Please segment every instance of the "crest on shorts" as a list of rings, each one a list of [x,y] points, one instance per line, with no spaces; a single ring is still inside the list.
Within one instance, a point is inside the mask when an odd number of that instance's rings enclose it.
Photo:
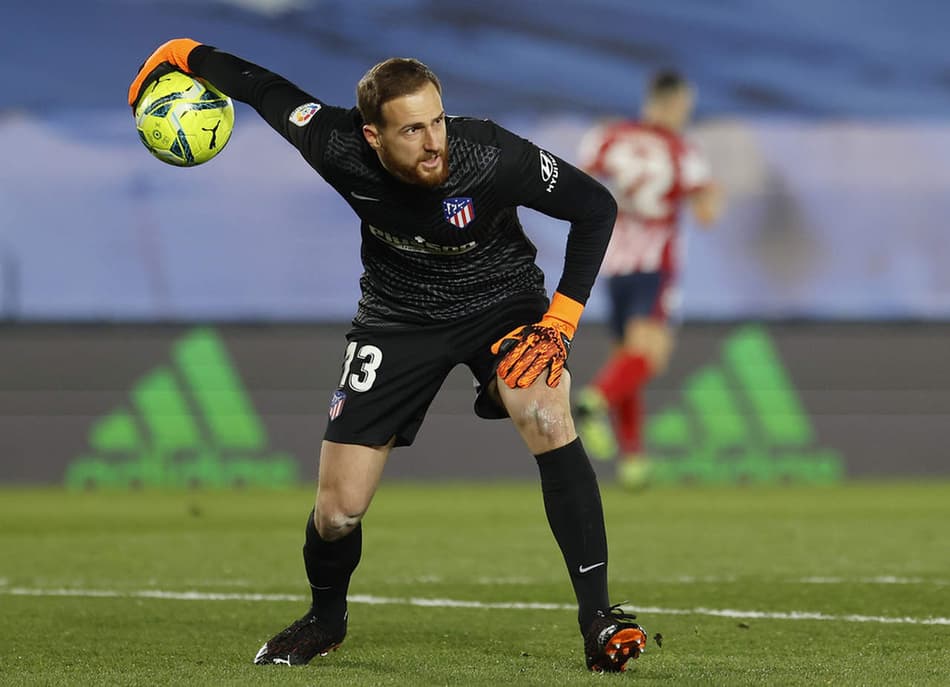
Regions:
[[[329,419],[332,421],[341,415],[346,398],[346,393],[342,390],[336,390],[331,397],[329,405]]]
[[[475,217],[474,208],[472,198],[468,197],[443,198],[444,219],[457,228],[463,228],[473,221]]]

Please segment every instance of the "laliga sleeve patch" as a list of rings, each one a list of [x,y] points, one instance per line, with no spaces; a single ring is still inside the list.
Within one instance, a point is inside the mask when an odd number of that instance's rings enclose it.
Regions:
[[[559,174],[558,165],[556,158],[545,150],[539,150],[540,160],[540,172],[542,183],[547,184],[545,191],[549,193],[552,192],[557,183]]]
[[[307,103],[298,107],[290,114],[289,121],[299,127],[304,127],[323,106],[318,103]]]

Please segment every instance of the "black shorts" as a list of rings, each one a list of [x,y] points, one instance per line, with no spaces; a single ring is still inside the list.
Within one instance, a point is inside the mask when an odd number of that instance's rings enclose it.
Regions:
[[[489,347],[516,326],[538,322],[548,306],[547,298],[530,295],[514,298],[468,318],[444,324],[402,328],[369,328],[357,326],[348,332],[341,374],[337,389],[331,396],[325,439],[332,442],[377,446],[385,445],[395,435],[395,446],[411,445],[431,403],[450,371],[458,364],[466,364],[474,374],[476,395],[474,410],[480,417],[492,419],[508,417],[508,413],[488,392],[490,382],[494,379],[497,362]]]

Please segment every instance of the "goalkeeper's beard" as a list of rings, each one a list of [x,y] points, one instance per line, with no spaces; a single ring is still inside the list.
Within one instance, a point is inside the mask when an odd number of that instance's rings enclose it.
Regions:
[[[449,165],[447,145],[443,145],[439,151],[428,151],[418,159],[411,163],[403,163],[390,154],[385,146],[379,146],[377,153],[384,168],[400,180],[407,183],[428,188],[434,188],[445,182],[449,175]],[[428,170],[421,164],[436,157],[442,162],[435,170]]]

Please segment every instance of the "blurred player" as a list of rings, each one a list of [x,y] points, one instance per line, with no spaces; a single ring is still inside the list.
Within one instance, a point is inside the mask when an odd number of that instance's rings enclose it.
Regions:
[[[641,487],[649,481],[649,464],[642,452],[641,427],[643,418],[642,389],[646,382],[666,369],[674,343],[669,318],[677,298],[676,287],[678,226],[681,206],[689,204],[697,221],[706,227],[716,222],[721,213],[722,197],[702,156],[681,135],[693,112],[694,90],[682,76],[669,70],[655,74],[649,85],[640,121],[620,121],[597,127],[586,135],[581,144],[581,166],[606,181],[618,202],[618,216],[601,271],[607,278],[610,323],[616,342],[613,353],[591,384],[577,395],[578,431],[593,458],[610,459],[619,451],[618,478],[627,487]]]
[[[575,329],[604,254],[616,216],[616,204],[607,190],[588,175],[489,121],[445,116],[439,80],[424,64],[412,59],[389,59],[370,69],[357,86],[358,107],[347,109],[326,104],[276,74],[234,56],[187,39],[175,39],[161,46],[145,63],[128,91],[132,106],[155,74],[169,65],[204,79],[235,99],[250,104],[345,199],[361,220],[363,270],[360,302],[345,346],[342,375],[330,400],[329,418],[321,450],[316,504],[306,523],[304,561],[313,596],[310,612],[270,639],[257,654],[254,663],[302,664],[339,646],[347,631],[347,588],[361,556],[361,521],[370,504],[391,448],[411,444],[439,387],[455,364],[466,364],[479,382],[474,411],[483,418],[511,418],[539,466],[545,511],[562,552],[578,602],[578,615],[588,669],[617,672],[644,649],[645,634],[632,617],[609,603],[607,589],[607,547],[599,487],[570,415],[569,375],[564,366]],[[533,245],[524,234],[515,211],[519,204],[570,222],[563,275],[549,304]]]

